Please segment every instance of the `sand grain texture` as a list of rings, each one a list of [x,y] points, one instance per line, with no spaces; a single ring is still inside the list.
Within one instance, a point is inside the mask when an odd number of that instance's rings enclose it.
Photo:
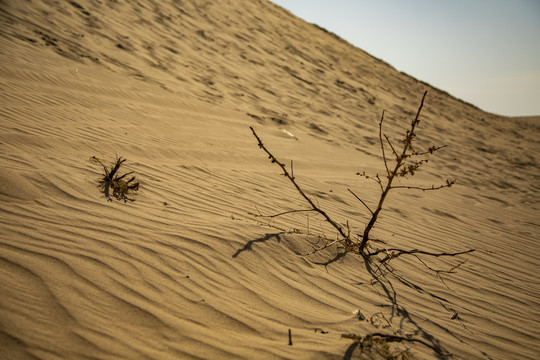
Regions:
[[[339,338],[342,333],[366,334],[373,331],[413,335],[463,359],[536,359],[540,356],[539,254],[539,118],[508,118],[489,114],[398,71],[318,27],[305,22],[267,1],[162,1],[158,2],[90,1],[5,1],[0,1],[0,352],[1,359],[165,359],[196,358],[327,359],[362,358],[350,341]],[[314,237],[288,231],[308,227],[305,213],[275,220],[286,232],[262,225],[248,212],[274,213],[306,206],[257,146],[248,126],[254,126],[267,146],[284,162],[294,161],[295,177],[327,212],[344,224],[349,219],[353,231],[361,232],[369,214],[347,191],[348,186],[371,204],[377,199],[377,186],[356,175],[356,171],[383,172],[377,135],[379,114],[385,108],[387,134],[397,137],[410,122],[424,90],[429,91],[418,135],[427,144],[449,144],[412,182],[416,184],[440,183],[445,177],[457,178],[457,186],[437,192],[397,192],[391,196],[374,233],[399,247],[449,251],[477,248],[457,274],[445,277],[447,288],[413,258],[394,261],[399,277],[389,277],[384,286],[374,284],[362,260],[353,254],[342,256],[336,248],[305,258]],[[124,171],[134,171],[142,185],[133,202],[107,201],[97,186],[102,170],[90,157],[113,160],[116,154],[127,158]],[[417,359],[442,358],[421,344],[410,344],[410,353]],[[333,237],[332,230],[314,215],[309,215],[309,230]],[[435,259],[430,262],[436,268],[454,265],[454,259]],[[359,309],[373,321],[360,321],[353,312]],[[287,330],[292,329],[293,346],[288,346]],[[462,321],[449,319],[456,309]]]

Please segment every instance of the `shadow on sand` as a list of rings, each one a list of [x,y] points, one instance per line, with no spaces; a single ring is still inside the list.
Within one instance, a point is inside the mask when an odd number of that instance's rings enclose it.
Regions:
[[[382,306],[389,309],[391,314],[389,320],[391,324],[395,318],[399,318],[399,327],[398,332],[411,333],[410,325],[413,329],[412,332],[415,338],[419,339],[422,343],[432,349],[437,359],[448,359],[451,355],[443,346],[439,340],[432,335],[414,319],[410,312],[399,302],[399,296],[393,283],[398,283],[412,289],[420,294],[428,295],[445,309],[450,312],[449,302],[444,298],[424,289],[393,269],[387,265],[382,266],[365,258],[364,263],[365,269],[372,279],[371,284],[378,287],[381,291],[381,296],[387,299],[388,304]],[[258,243],[262,244],[272,239],[276,239],[278,243],[281,242],[281,237],[289,232],[279,232],[277,233],[266,233],[263,237],[249,241],[232,255],[232,258],[236,258],[244,251],[251,250],[254,244]],[[358,341],[354,341],[347,349],[342,359],[352,359],[359,358],[371,359],[373,354],[363,352],[363,348]],[[312,264],[323,266],[327,269],[329,265],[345,257],[348,253],[346,250],[338,253],[332,258],[325,261],[311,261]],[[437,323],[437,326],[463,343],[465,343],[449,329]],[[358,285],[365,284],[365,282],[356,284]],[[404,325],[410,327],[406,330]]]
[[[280,236],[286,234],[286,232],[281,232],[277,233],[268,233],[264,236],[258,239],[248,241],[244,246],[236,251],[231,257],[235,258],[243,252],[248,250],[252,250],[252,248],[253,244],[258,243],[263,243],[273,238],[275,238],[279,244],[280,240],[281,242]]]

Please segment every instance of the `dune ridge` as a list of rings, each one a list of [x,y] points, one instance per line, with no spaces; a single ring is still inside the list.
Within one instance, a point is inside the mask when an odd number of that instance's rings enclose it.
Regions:
[[[510,118],[488,113],[402,73],[321,28],[305,22],[268,1],[149,1],[145,2],[41,1],[24,2],[0,0],[0,335],[1,359],[167,359],[190,358],[338,359],[360,357],[359,352],[340,334],[379,331],[416,336],[462,359],[536,359],[540,353],[539,254],[539,117]],[[429,91],[418,134],[422,143],[448,144],[412,182],[418,184],[438,183],[447,176],[458,179],[454,188],[433,192],[395,192],[375,229],[376,235],[399,247],[449,251],[477,248],[456,274],[444,276],[446,287],[412,258],[394,262],[399,275],[381,284],[374,283],[361,258],[334,248],[305,258],[318,232],[334,237],[332,230],[314,215],[297,214],[271,223],[252,217],[250,213],[270,214],[306,206],[258,147],[248,128],[253,125],[271,150],[283,161],[293,160],[297,181],[335,218],[360,233],[368,215],[347,190],[348,186],[370,203],[376,200],[378,187],[355,174],[359,171],[380,172],[382,166],[377,134],[381,110],[386,110],[386,129],[391,138],[398,138],[416,111],[423,90]],[[107,201],[97,186],[102,169],[91,157],[112,161],[117,154],[126,157],[125,171],[134,171],[142,185],[133,202]],[[409,344],[411,354],[418,359],[442,358],[423,345]],[[437,269],[452,266],[450,258],[430,261]],[[291,230],[308,230],[314,235],[300,235]],[[358,309],[372,322],[358,320]],[[293,346],[288,346],[288,328],[292,331]],[[449,319],[457,310],[461,321]]]

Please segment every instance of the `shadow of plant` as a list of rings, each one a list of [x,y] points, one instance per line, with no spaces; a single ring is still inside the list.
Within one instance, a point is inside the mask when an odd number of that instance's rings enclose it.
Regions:
[[[426,294],[441,305],[446,310],[450,311],[449,307],[444,304],[449,302],[441,297],[426,290],[407,279],[392,268],[386,263],[379,265],[366,258],[364,260],[366,269],[372,278],[372,285],[378,285],[390,303],[387,307],[390,307],[391,316],[388,323],[391,323],[395,317],[399,317],[399,332],[403,331],[405,322],[413,327],[414,338],[410,337],[397,336],[390,334],[371,333],[363,337],[354,335],[345,337],[356,340],[347,351],[344,358],[351,358],[350,355],[356,348],[363,349],[362,345],[367,341],[369,344],[376,336],[378,341],[395,342],[407,341],[420,343],[432,349],[436,355],[437,359],[447,359],[453,355],[445,350],[440,341],[419,324],[405,307],[398,302],[398,294],[392,281],[394,280],[422,294]],[[406,359],[409,357],[386,357],[389,359]],[[444,329],[450,334],[453,333],[448,329]],[[352,346],[356,344],[361,346]],[[459,340],[457,336],[453,336]]]
[[[243,248],[237,250],[231,257],[235,258],[243,252],[247,250],[252,250],[252,248],[253,244],[261,242],[262,243],[263,243],[273,238],[275,238],[279,244],[281,235],[286,234],[286,232],[281,232],[279,233],[268,233],[264,236],[258,239],[248,241],[243,247]]]

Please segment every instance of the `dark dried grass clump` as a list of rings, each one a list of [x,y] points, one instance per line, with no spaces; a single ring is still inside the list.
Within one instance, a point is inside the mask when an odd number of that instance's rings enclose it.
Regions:
[[[102,165],[104,172],[103,176],[99,181],[99,187],[109,201],[112,201],[111,194],[112,189],[112,196],[119,200],[129,201],[133,201],[135,199],[128,197],[139,190],[139,183],[133,175],[128,180],[128,176],[135,172],[132,171],[119,176],[119,169],[126,160],[125,158],[117,157],[113,165],[107,166],[99,159],[92,155],[92,160]]]

